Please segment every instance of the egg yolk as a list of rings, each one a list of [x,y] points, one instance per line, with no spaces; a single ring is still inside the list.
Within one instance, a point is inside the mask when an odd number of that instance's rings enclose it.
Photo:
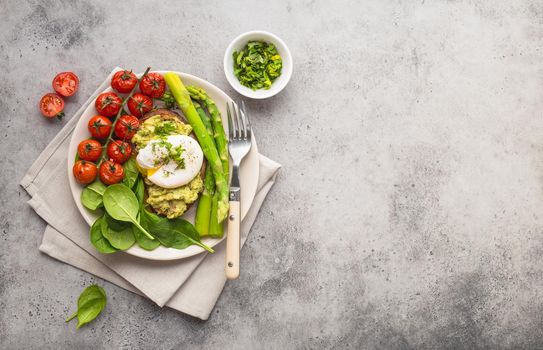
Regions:
[[[158,168],[150,168],[152,169],[147,169],[147,176],[150,177],[160,169]]]
[[[141,174],[146,176],[149,177],[156,173],[159,169],[160,168],[152,168],[148,169],[142,168],[137,162],[136,165],[138,169]]]

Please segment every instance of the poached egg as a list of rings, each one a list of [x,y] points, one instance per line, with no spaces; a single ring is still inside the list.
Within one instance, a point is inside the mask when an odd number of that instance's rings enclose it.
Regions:
[[[145,147],[139,150],[136,160],[140,171],[154,184],[163,188],[176,188],[188,184],[199,174],[204,158],[202,150],[198,142],[189,136],[181,135],[171,135],[164,139],[154,140],[150,141]]]

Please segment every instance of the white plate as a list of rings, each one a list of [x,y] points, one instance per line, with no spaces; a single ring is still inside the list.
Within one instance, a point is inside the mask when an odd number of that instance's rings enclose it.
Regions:
[[[82,140],[92,137],[87,128],[88,121],[94,116],[98,114],[92,102],[83,113],[73,132],[68,153],[68,178],[75,203],[86,222],[91,226],[101,213],[96,213],[87,209],[81,204],[80,197],[83,187],[75,181],[72,172],[78,145]],[[244,159],[240,171],[240,180],[242,189],[241,196],[241,214],[243,219],[247,213],[255,196],[259,174],[259,157],[255,138],[253,133],[251,152]],[[173,260],[190,257],[206,251],[200,247],[192,246],[182,250],[160,246],[154,250],[148,251],[141,248],[136,244],[125,252],[129,254],[150,260]],[[228,126],[226,114],[226,104],[234,101],[221,90],[207,81],[188,74],[177,72],[185,85],[194,85],[203,88],[215,102],[221,113],[225,130],[228,134]],[[222,239],[204,238],[202,242],[211,247],[215,246],[225,238],[227,233],[227,224],[224,228],[224,235]],[[195,203],[182,217],[193,223],[197,204]],[[103,92],[113,91],[110,87]],[[168,71],[154,71],[163,74]]]

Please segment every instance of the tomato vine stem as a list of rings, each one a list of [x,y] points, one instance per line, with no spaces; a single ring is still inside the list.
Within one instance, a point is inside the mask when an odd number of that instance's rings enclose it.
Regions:
[[[118,112],[113,123],[112,124],[110,132],[103,147],[102,153],[99,161],[97,166],[99,169],[107,153],[107,147],[112,140],[113,142],[113,135],[115,127],[121,116],[124,110],[124,108],[127,103],[133,95],[142,79],[149,73],[151,67],[147,67],[147,68],[140,78],[139,77],[136,84],[127,97],[126,97],[121,104],[121,107]]]

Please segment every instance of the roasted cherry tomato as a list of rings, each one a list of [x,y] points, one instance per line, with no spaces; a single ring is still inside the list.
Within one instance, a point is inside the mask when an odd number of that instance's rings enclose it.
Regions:
[[[158,98],[162,97],[165,91],[166,85],[165,81],[162,75],[158,73],[149,73],[140,81],[139,87],[142,93],[150,97],[154,98]]]
[[[115,133],[118,138],[125,141],[131,140],[138,130],[140,125],[139,120],[135,116],[129,115],[124,115],[120,117],[115,126]]]
[[[92,139],[88,139],[80,142],[78,146],[78,155],[80,159],[89,161],[94,162],[99,158],[102,152],[102,145],[97,141]]]
[[[96,179],[97,173],[97,167],[94,163],[84,160],[80,160],[74,163],[73,170],[73,174],[77,182],[81,184],[88,184],[92,182]]]
[[[108,144],[107,149],[107,153],[110,159],[111,159],[118,163],[122,164],[126,162],[130,157],[132,153],[132,148],[130,144],[126,142],[118,140],[113,140]]]
[[[127,104],[131,114],[139,118],[144,114],[150,111],[153,107],[153,102],[151,98],[147,96],[140,93],[136,93],[128,100]]]
[[[60,119],[64,116],[63,110],[64,108],[64,102],[61,96],[54,93],[48,93],[41,98],[39,106],[41,112],[45,117],[50,118],[56,117]]]
[[[52,85],[54,90],[60,95],[64,97],[68,97],[74,95],[78,89],[79,81],[78,77],[72,72],[63,72],[56,75],[53,80]]]
[[[129,93],[136,85],[138,80],[135,74],[130,71],[124,70],[122,71],[116,72],[112,78],[111,83],[111,87],[120,93]]]
[[[105,161],[100,165],[99,174],[100,179],[104,184],[109,185],[118,183],[123,180],[124,174],[124,170],[121,164],[117,163],[110,159],[110,160]]]
[[[119,111],[121,107],[122,100],[116,93],[112,92],[107,92],[99,95],[96,100],[95,107],[99,114],[104,116],[111,117],[115,116]]]
[[[101,115],[97,115],[90,119],[88,125],[88,129],[91,134],[94,138],[102,139],[108,137],[110,133],[112,125],[111,121],[107,118]]]

